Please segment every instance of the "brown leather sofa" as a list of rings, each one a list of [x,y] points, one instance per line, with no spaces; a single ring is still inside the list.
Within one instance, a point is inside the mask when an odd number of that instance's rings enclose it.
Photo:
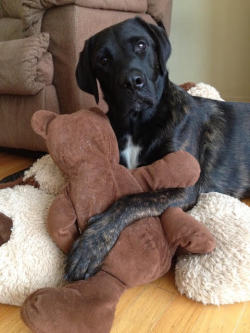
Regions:
[[[0,0],[0,147],[20,148],[24,149],[46,151],[45,144],[32,130],[30,126],[30,118],[37,109],[48,109],[58,113],[71,113],[81,108],[90,107],[95,105],[93,97],[83,92],[77,87],[75,77],[75,69],[78,59],[79,53],[83,47],[85,40],[95,33],[110,25],[134,16],[139,15],[148,20],[153,21],[152,17],[162,21],[169,32],[172,0]],[[106,108],[105,102],[101,101],[100,107]]]

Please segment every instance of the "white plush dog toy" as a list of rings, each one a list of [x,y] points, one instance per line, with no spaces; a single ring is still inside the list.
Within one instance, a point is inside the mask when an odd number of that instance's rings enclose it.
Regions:
[[[9,241],[0,246],[0,303],[4,303],[16,305],[21,305],[27,296],[36,290],[43,287],[55,287],[63,284],[64,256],[51,240],[46,229],[46,218],[49,206],[64,184],[64,177],[52,160],[49,155],[45,155],[35,163],[25,174],[25,180],[32,179],[39,185],[39,189],[29,185],[18,185],[13,188],[0,189],[0,212],[11,218],[13,226]],[[208,304],[224,304],[250,300],[250,276],[249,272],[250,262],[250,207],[236,199],[219,193],[201,194],[197,204],[189,213],[208,227],[217,240],[217,247],[211,254],[201,255],[192,255],[180,256],[177,261],[175,274],[177,287],[180,292],[193,299]],[[200,83],[191,88],[188,92],[193,95],[222,100],[216,89],[204,83]]]

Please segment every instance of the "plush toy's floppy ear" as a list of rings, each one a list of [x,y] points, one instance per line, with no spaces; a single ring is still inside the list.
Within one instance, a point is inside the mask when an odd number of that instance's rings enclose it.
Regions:
[[[92,67],[91,60],[92,44],[92,40],[90,37],[85,43],[83,51],[81,52],[76,70],[76,77],[79,88],[84,91],[93,95],[94,95],[97,105],[99,101],[99,96],[97,83],[95,75]]]
[[[39,110],[34,113],[31,119],[31,126],[34,131],[45,139],[46,139],[48,126],[51,121],[57,117],[57,114],[53,112],[45,110]]]
[[[144,26],[150,34],[156,44],[156,51],[158,56],[161,72],[163,75],[166,71],[166,63],[168,58],[169,58],[171,51],[171,45],[166,32],[162,27],[151,24],[146,22],[139,17],[137,17],[137,19],[140,23],[140,24]]]

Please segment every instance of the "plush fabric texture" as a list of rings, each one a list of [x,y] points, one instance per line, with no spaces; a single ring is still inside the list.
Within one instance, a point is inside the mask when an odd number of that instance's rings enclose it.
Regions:
[[[250,234],[249,229],[249,220],[250,208],[236,199],[217,193],[201,194],[200,200],[190,213],[194,215],[197,220],[204,221],[211,232],[216,228],[215,235],[217,243],[217,248],[211,254],[192,256],[187,255],[179,257],[176,268],[176,284],[179,291],[192,299],[205,303],[220,304],[230,303],[250,300],[249,289],[249,260],[250,256],[249,241]],[[5,189],[0,191],[0,211],[12,218],[15,224],[17,223],[26,236],[24,238],[28,248],[35,248],[38,240],[42,246],[35,253],[44,260],[45,266],[41,266],[40,259],[31,265],[27,265],[29,269],[24,270],[22,265],[26,266],[26,255],[30,257],[30,252],[25,251],[18,266],[20,279],[10,282],[8,271],[3,268],[2,263],[12,268],[13,256],[7,256],[9,262],[5,259],[6,253],[10,253],[8,242],[0,247],[0,302],[15,305],[21,305],[26,297],[38,288],[59,286],[62,280],[62,269],[59,265],[63,264],[62,254],[52,242],[46,230],[45,220],[42,220],[43,225],[39,223],[41,216],[47,215],[41,209],[47,210],[54,197],[63,186],[63,175],[48,154],[36,161],[31,169],[26,172],[26,180],[33,175],[41,182],[41,191],[24,185],[25,197],[18,185],[15,189]],[[234,260],[234,256],[227,256],[228,251],[233,252],[245,259],[240,266]],[[52,271],[47,281],[47,265],[54,268],[58,261],[57,271]],[[232,230],[237,230],[239,238],[235,232],[232,236],[228,234],[227,223],[232,226]],[[26,233],[30,231],[26,225],[31,217],[36,222],[28,224],[32,229],[32,237]],[[36,214],[35,208],[38,203],[34,203],[31,198],[40,200],[39,209]],[[219,283],[214,277],[214,261],[217,268],[216,276],[220,278]],[[14,246],[15,239],[12,238],[12,253],[18,252]],[[219,230],[222,222],[225,229],[223,233]],[[42,252],[42,248],[52,250],[51,257],[49,251]],[[247,238],[249,243],[243,248]],[[240,271],[241,275],[231,274]],[[16,246],[20,246],[18,237]],[[226,271],[228,277],[223,279]],[[34,276],[39,280],[33,281]],[[237,243],[233,241],[237,236]],[[224,288],[221,293],[221,284]],[[232,225],[237,221],[237,226]],[[36,274],[40,271],[39,278]],[[16,214],[17,209],[21,210]],[[230,268],[228,265],[230,259]],[[205,272],[201,270],[205,268]]]
[[[188,93],[192,94],[190,95],[201,97],[208,98],[216,100],[224,101],[221,96],[219,92],[212,86],[208,84],[201,82],[197,84],[196,85],[191,83],[190,88],[188,89]],[[186,86],[188,87],[188,85]]]
[[[52,83],[53,75],[53,63],[51,54],[47,52],[47,50],[49,43],[49,36],[46,32],[39,35],[23,39],[1,42],[0,43],[0,94],[27,95],[36,95],[45,85],[49,85]]]
[[[4,265],[1,270],[1,284],[4,289],[0,301],[6,303],[20,305],[26,296],[33,292],[35,288],[43,287],[58,286],[62,280],[63,255],[58,249],[54,251],[55,245],[48,236],[45,223],[49,206],[53,210],[52,200],[56,192],[60,191],[65,181],[58,168],[52,165],[48,157],[44,155],[25,175],[25,181],[35,176],[36,183],[41,184],[40,189],[34,189],[30,186],[17,186],[13,188],[3,189],[0,193],[2,200],[0,211],[13,220],[13,228],[10,239],[0,247],[0,260]],[[165,273],[170,267],[172,257],[178,245],[170,240],[167,244],[159,219],[150,218],[135,224],[126,230],[104,264],[105,275],[116,277],[113,287],[114,291],[118,280],[123,282],[124,286],[121,291],[126,287],[151,281]],[[95,132],[93,129],[96,125],[89,126],[93,119],[94,111],[85,112],[89,121],[85,117],[80,121],[82,112],[69,115],[59,116],[49,111],[51,119],[48,129],[63,126],[66,141],[73,130],[75,134],[82,132],[82,127],[86,127],[83,133],[94,136],[98,149],[91,148],[87,139],[80,143],[80,147],[84,148],[85,159],[96,160],[98,154],[101,161],[105,160],[103,173],[111,171],[107,164],[117,163],[118,177],[117,182],[123,182],[123,191],[131,191],[131,187],[135,186],[134,191],[141,191],[140,187],[126,168],[118,165],[118,151],[117,142],[113,149],[108,141],[115,138],[110,126],[106,130],[104,125],[108,123],[106,116],[100,112],[96,114],[101,122]],[[169,186],[175,182],[178,186],[190,185],[197,180],[199,173],[199,166],[189,154],[182,152],[170,154],[163,162],[154,164],[154,171],[169,169],[169,178],[166,177],[165,181]],[[98,202],[91,201],[96,192],[95,187],[100,179],[98,174],[96,178],[92,172],[93,188],[89,185],[92,178],[88,178],[90,163],[83,167],[84,172],[83,177],[89,182],[80,187],[80,191],[85,190],[81,208],[82,217],[76,204],[76,210],[83,221],[81,227],[83,228],[87,218],[93,214],[92,208],[98,209]],[[137,176],[141,185],[145,177],[145,186],[157,187],[156,181],[159,176],[150,173],[150,167],[140,168],[133,171]],[[78,140],[74,149],[72,145],[66,146],[65,154],[59,149],[55,149],[58,156],[62,156],[62,168],[67,176],[67,165],[66,154],[70,153],[70,157],[78,155]],[[212,240],[206,230],[198,251],[205,252],[214,247]],[[112,308],[109,303],[105,303],[109,311],[107,327],[111,325],[117,297],[112,296]],[[180,244],[190,250],[193,245],[196,252],[197,239],[192,242],[192,234],[187,243],[183,242],[180,234]],[[18,281],[15,274],[12,284],[9,280],[11,269],[17,265],[12,263],[18,262]],[[70,132],[65,127],[73,117],[77,126],[77,130],[71,126]],[[107,187],[114,188],[109,178],[104,186],[105,193],[104,198],[108,197]],[[29,306],[34,306],[33,299],[25,309],[29,314],[25,318],[27,323],[30,315]],[[124,193],[117,186],[115,192],[110,192],[111,196]],[[64,223],[65,217],[58,209],[55,215],[63,218],[60,222]],[[60,134],[52,138],[52,146],[57,138],[61,145]],[[195,227],[203,233],[204,228],[198,223]],[[74,300],[69,298],[68,303],[72,309]],[[99,208],[103,209],[107,203],[105,199]],[[100,309],[100,302],[97,302],[95,310]],[[175,168],[171,167],[171,158],[175,163]],[[63,242],[57,244],[65,250]],[[178,160],[182,161],[177,169]],[[104,156],[100,153],[104,148]],[[28,240],[24,241],[29,232]],[[57,119],[62,120],[62,122],[57,123]],[[37,119],[33,119],[37,126]],[[69,163],[75,161],[70,158]],[[163,220],[167,221],[167,217],[163,217]],[[148,266],[155,266],[148,270]],[[182,217],[181,223],[186,220]],[[141,260],[142,256],[148,259]],[[99,295],[100,291],[93,292]],[[175,176],[180,172],[180,177]],[[81,291],[85,287],[80,286]],[[50,303],[53,307],[56,303]],[[58,309],[62,306],[58,303]],[[83,305],[83,311],[87,310]],[[99,192],[102,196],[104,192]],[[32,232],[29,227],[33,227]],[[104,286],[99,284],[99,288]],[[75,170],[70,167],[71,171]]]
[[[109,332],[112,326],[113,316],[115,310],[115,306],[125,289],[124,284],[107,273],[100,271],[92,278],[86,281],[80,281],[72,284],[68,284],[65,288],[44,288],[34,293],[31,297],[27,299],[22,308],[21,313],[32,332],[39,333],[102,333]]]
[[[217,305],[248,301],[250,300],[250,207],[236,199],[219,193],[200,194],[199,201],[190,213],[194,217],[208,227],[216,239],[216,248],[211,254],[199,255],[189,255],[179,256],[177,262],[175,269],[175,281],[179,292],[196,301],[202,302],[204,304],[213,304]]]
[[[17,186],[13,189],[2,189],[0,192],[0,211],[7,216],[12,219],[14,225],[12,231],[9,241],[0,247],[0,303],[5,303],[15,305],[21,305],[28,294],[36,290],[40,287],[60,285],[62,283],[62,279],[64,268],[64,256],[54,243],[51,241],[47,231],[45,222],[49,207],[54,197],[30,186],[26,185],[24,186]]]
[[[42,110],[35,113],[32,118],[32,128],[45,139],[52,158],[66,176],[66,185],[53,202],[48,213],[48,231],[55,242],[65,253],[70,250],[74,241],[79,235],[79,228],[83,234],[88,219],[94,215],[103,212],[109,205],[122,196],[147,190],[174,187],[186,187],[197,182],[200,170],[196,160],[189,154],[181,151],[170,154],[148,166],[130,170],[119,164],[119,154],[117,141],[108,119],[102,111],[96,109],[91,111],[83,110],[70,115],[56,115],[51,112]],[[124,230],[104,261],[99,273],[86,281],[80,281],[62,288],[42,289],[29,296],[22,307],[22,316],[26,324],[35,331],[59,333],[72,331],[79,332],[106,333],[110,331],[117,303],[121,294],[126,288],[150,282],[160,277],[169,270],[173,256],[179,246],[190,252],[201,253],[211,252],[215,246],[213,238],[205,227],[179,208],[170,208],[159,218],[147,218],[137,221]],[[90,259],[86,253],[86,260]],[[55,311],[52,317],[53,308]]]
[[[59,286],[62,280],[64,257],[52,241],[47,232],[46,221],[49,208],[56,195],[60,192],[65,185],[65,179],[61,172],[49,155],[46,155],[36,161],[32,167],[26,171],[23,183],[27,182],[34,177],[35,182],[39,184],[39,189],[35,189],[30,186],[17,186],[13,188],[8,188],[0,190],[0,211],[3,213],[0,216],[0,222],[5,223],[7,215],[11,218],[14,224],[11,235],[11,239],[0,247],[0,302],[15,305],[21,305],[27,296],[40,287]],[[18,261],[18,280],[16,274],[12,275],[13,268],[14,270]],[[156,226],[155,232],[157,237],[160,230],[159,225],[154,223]],[[129,238],[134,237],[134,232],[131,230]],[[30,261],[34,254],[34,260]],[[13,276],[13,280],[10,280],[10,276]],[[8,225],[7,231],[11,226]],[[137,244],[136,239],[133,243]],[[142,241],[146,241],[145,237]]]
[[[65,185],[65,177],[61,171],[54,162],[50,155],[48,154],[37,160],[25,173],[24,178],[24,182],[31,178],[35,179],[35,182],[39,184],[39,189],[43,191],[48,194],[56,195],[62,190]]]
[[[118,145],[113,131],[107,117],[98,108],[90,111],[82,110],[70,115],[56,115],[55,113],[43,110],[36,112],[33,116],[31,121],[33,129],[45,139],[49,152],[53,159],[67,179],[67,185],[55,200],[50,209],[48,219],[48,229],[52,238],[61,249],[66,252],[71,248],[74,239],[79,236],[78,227],[83,232],[90,217],[107,209],[109,205],[122,196],[143,191],[156,190],[161,188],[186,187],[196,182],[199,176],[199,166],[195,159],[189,154],[185,152],[178,152],[170,154],[149,166],[138,168],[130,171],[119,164],[119,156]]]

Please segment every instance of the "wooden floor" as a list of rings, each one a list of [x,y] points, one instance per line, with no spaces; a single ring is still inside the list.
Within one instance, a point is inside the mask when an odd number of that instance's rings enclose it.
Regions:
[[[172,271],[167,276],[156,281],[150,284],[128,290],[122,297],[118,305],[114,325],[111,333],[218,333],[250,333],[250,303],[242,303],[218,307],[214,306],[206,306],[192,301],[184,297],[179,295],[174,285],[174,276]],[[26,333],[30,332],[24,325],[20,319],[19,308],[5,305],[0,305],[0,333]],[[4,152],[0,152],[0,179],[10,174],[29,166],[32,162],[32,157],[24,157],[11,154]],[[250,205],[250,199],[246,202]]]

